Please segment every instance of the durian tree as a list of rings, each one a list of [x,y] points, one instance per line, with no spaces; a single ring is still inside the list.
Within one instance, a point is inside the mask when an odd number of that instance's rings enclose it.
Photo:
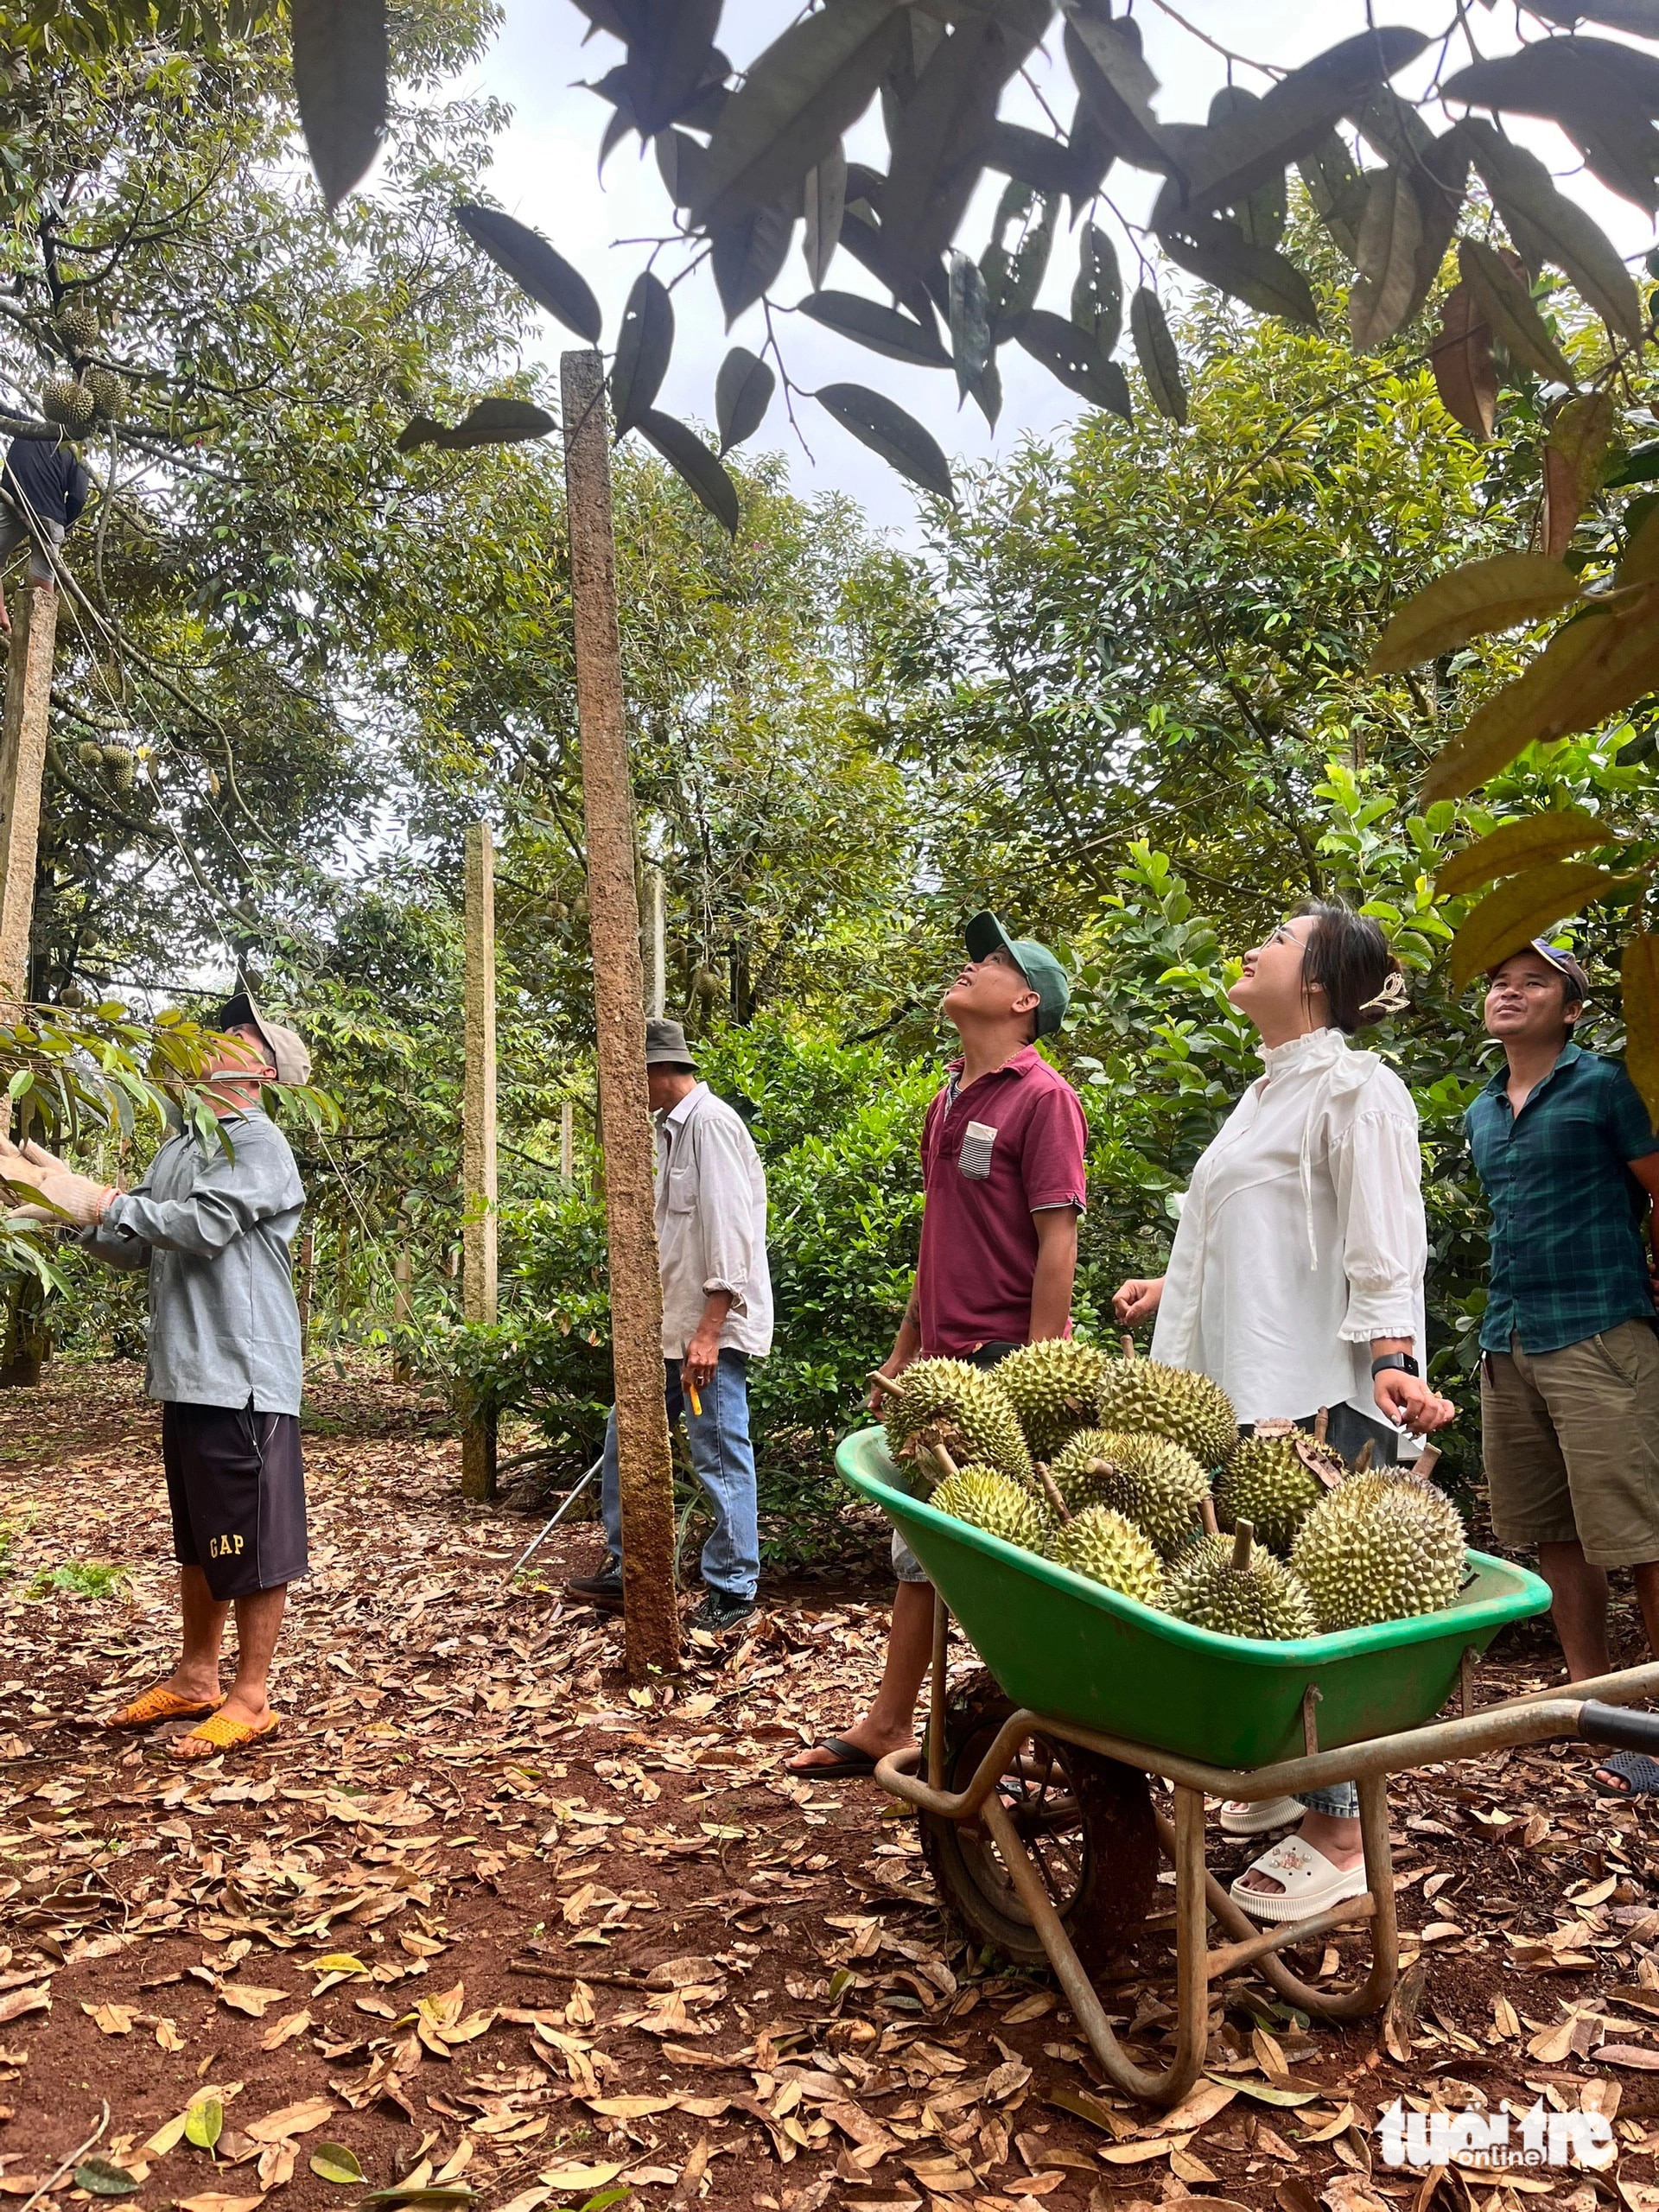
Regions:
[[[1202,122],[1165,112],[1135,18],[1099,0],[843,0],[788,17],[740,73],[718,45],[721,0],[575,0],[581,16],[621,55],[593,81],[609,113],[598,132],[600,160],[630,137],[652,147],[663,177],[666,225],[615,334],[612,399],[619,427],[653,442],[729,529],[740,506],[717,454],[654,404],[674,344],[670,278],[712,283],[729,323],[755,304],[766,309],[762,351],[733,347],[712,394],[722,451],[758,432],[773,401],[817,406],[934,498],[954,497],[950,467],[932,433],[876,385],[837,380],[809,392],[793,382],[778,321],[794,311],[874,354],[938,368],[994,422],[999,405],[998,351],[1017,344],[1090,406],[1129,417],[1136,403],[1116,352],[1128,327],[1142,404],[1179,426],[1189,414],[1166,296],[1186,277],[1295,325],[1319,321],[1313,284],[1286,245],[1287,181],[1297,174],[1351,273],[1345,314],[1355,344],[1427,352],[1442,402],[1477,442],[1492,435],[1503,358],[1542,379],[1550,413],[1538,525],[1509,566],[1448,575],[1389,630],[1372,666],[1408,671],[1475,639],[1568,611],[1527,677],[1438,753],[1423,785],[1429,798],[1476,791],[1525,746],[1596,726],[1659,684],[1651,550],[1634,550],[1645,516],[1631,512],[1630,560],[1589,588],[1562,560],[1632,391],[1648,330],[1643,295],[1605,234],[1503,126],[1519,118],[1548,119],[1568,156],[1650,214],[1659,205],[1659,16],[1647,0],[1530,0],[1516,8],[1522,49],[1483,54],[1472,20],[1459,13],[1460,46],[1357,14],[1351,34],[1294,69],[1249,48],[1249,9],[1229,21],[1236,60],[1265,89],[1230,82]],[[295,82],[317,175],[332,204],[372,163],[388,108],[381,14],[372,0],[296,17]],[[1459,884],[1493,884],[1459,935],[1457,973],[1624,886],[1627,871],[1583,860],[1582,824],[1554,820],[1463,862]],[[599,304],[575,263],[536,229],[470,202],[456,210],[467,233],[548,312],[591,345],[605,337]],[[1659,943],[1637,919],[1624,960],[1635,1075],[1659,1117]],[[1064,60],[1076,101],[1038,130],[1003,112],[1009,91],[1046,38]],[[1599,360],[1569,360],[1534,295],[1547,269],[1563,275],[1606,333]],[[1108,175],[1116,163],[1160,179],[1147,238],[1162,269],[1114,214]],[[1076,226],[1077,274],[1069,318],[1036,306],[1036,292],[1064,218]],[[991,238],[976,258],[957,240],[985,174],[1007,178]],[[884,165],[848,160],[846,134],[878,105],[888,153]],[[875,294],[827,282],[837,255],[874,279]],[[1140,279],[1126,308],[1122,246],[1133,250]],[[806,291],[791,260],[801,226]]]

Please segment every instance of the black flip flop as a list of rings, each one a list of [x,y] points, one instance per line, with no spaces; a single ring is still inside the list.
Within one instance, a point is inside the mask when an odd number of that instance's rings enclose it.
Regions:
[[[848,1740],[828,1735],[809,1748],[830,1751],[834,1756],[833,1763],[824,1762],[793,1768],[785,1761],[782,1770],[792,1779],[819,1780],[860,1778],[874,1776],[877,1759]]]
[[[1659,1761],[1644,1753],[1619,1751],[1598,1764],[1592,1778],[1599,1783],[1611,1775],[1618,1781],[1602,1793],[1628,1798],[1659,1794]]]

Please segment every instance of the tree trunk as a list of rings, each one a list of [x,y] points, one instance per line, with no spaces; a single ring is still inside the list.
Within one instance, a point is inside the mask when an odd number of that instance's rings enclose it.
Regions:
[[[623,1541],[626,1656],[631,1678],[678,1664],[679,1636],[672,1572],[674,1538],[671,1467],[664,1401],[661,1299],[653,1202],[654,1147],[644,1065],[644,997],[632,804],[622,695],[607,425],[601,355],[585,349],[562,355],[562,400],[597,1037]]]
[[[498,1312],[497,1075],[493,847],[487,823],[469,825],[466,843],[465,932],[465,1069],[463,1105],[463,1312],[468,1323],[493,1324]],[[486,1501],[496,1496],[497,1422],[494,1409],[468,1399],[462,1406],[462,1495]]]
[[[0,728],[0,1012],[21,1007],[27,993],[29,940],[35,896],[42,782],[47,753],[48,713],[58,600],[57,589],[27,584],[14,596],[15,619],[7,669],[3,721]]]
[[[0,1389],[36,1388],[52,1343],[45,1320],[45,1288],[33,1275],[16,1278],[10,1289],[3,1363],[0,1366]]]

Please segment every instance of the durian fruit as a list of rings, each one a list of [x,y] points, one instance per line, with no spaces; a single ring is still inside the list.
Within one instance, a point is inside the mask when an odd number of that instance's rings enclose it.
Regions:
[[[1035,1341],[1009,1354],[995,1369],[996,1380],[1012,1402],[1031,1452],[1038,1458],[1050,1459],[1072,1434],[1095,1422],[1096,1397],[1106,1356],[1097,1348],[1068,1337]]]
[[[1136,1357],[1131,1340],[1126,1338],[1123,1359],[1109,1362],[1103,1369],[1098,1400],[1099,1426],[1122,1433],[1152,1433],[1181,1446],[1205,1469],[1217,1468],[1227,1459],[1237,1442],[1237,1421],[1231,1402],[1217,1384],[1201,1373]]]
[[[1056,1456],[1050,1472],[1067,1507],[1076,1511],[1090,1503],[1105,1504],[1135,1522],[1166,1560],[1179,1556],[1200,1534],[1204,1501],[1210,1496],[1211,1484],[1203,1466],[1184,1448],[1160,1435],[1092,1429],[1078,1433]]]
[[[85,384],[73,378],[60,376],[48,380],[42,391],[41,410],[45,418],[77,435],[86,430],[93,418],[94,404],[92,393]]]
[[[83,741],[77,746],[77,760],[81,767],[93,772],[100,772],[103,765],[103,747],[95,741]]]
[[[1288,1421],[1257,1423],[1253,1435],[1241,1439],[1217,1479],[1215,1490],[1218,1516],[1227,1529],[1242,1520],[1250,1521],[1260,1541],[1278,1551],[1287,1552],[1305,1516],[1348,1471],[1339,1455],[1317,1438],[1298,1431]],[[1323,1480],[1312,1461],[1318,1461],[1331,1478]]]
[[[95,416],[102,421],[118,422],[124,418],[127,410],[129,396],[126,382],[118,372],[100,365],[86,369],[83,381],[92,399]]]
[[[1147,1537],[1129,1521],[1109,1507],[1090,1504],[1058,1529],[1050,1540],[1049,1556],[1058,1564],[1154,1608],[1161,1605],[1164,1577],[1158,1554]]]
[[[100,327],[98,314],[91,303],[84,300],[65,302],[54,315],[54,328],[67,347],[77,353],[84,353],[98,340]]]
[[[1435,1611],[1454,1602],[1464,1576],[1465,1530],[1455,1506],[1434,1486],[1403,1471],[1353,1474],[1315,1505],[1303,1522],[1292,1551],[1292,1565],[1312,1594],[1321,1631],[1329,1632]]]
[[[889,1449],[895,1459],[910,1459],[925,1478],[938,1471],[930,1453],[918,1446],[941,1443],[958,1466],[982,1461],[1014,1481],[1029,1482],[1032,1471],[1030,1456],[1012,1406],[992,1375],[961,1360],[938,1357],[918,1360],[904,1370],[896,1384],[885,1391],[883,1420]]]
[[[117,791],[129,793],[134,787],[137,756],[131,747],[118,743],[109,743],[101,747],[100,757],[104,770]]]
[[[1036,1552],[1043,1551],[1055,1528],[1052,1515],[1028,1487],[983,1463],[969,1463],[942,1481],[933,1491],[931,1501],[935,1507],[1017,1546]]]
[[[1267,1640],[1290,1640],[1313,1636],[1319,1625],[1313,1599],[1295,1573],[1266,1549],[1254,1544],[1250,1522],[1241,1519],[1233,1535],[1206,1535],[1170,1573],[1166,1589],[1166,1608],[1174,1618],[1218,1633]]]

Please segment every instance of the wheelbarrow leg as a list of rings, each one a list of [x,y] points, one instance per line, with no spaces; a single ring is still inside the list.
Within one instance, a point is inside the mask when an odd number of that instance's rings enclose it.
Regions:
[[[1304,1982],[1276,1954],[1265,1953],[1255,1961],[1270,1983],[1288,2002],[1314,2016],[1334,2022],[1363,2018],[1381,2009],[1393,1991],[1398,1974],[1398,1942],[1389,1827],[1386,1777],[1362,1779],[1357,1784],[1367,1881],[1374,1907],[1370,1917],[1371,1961],[1365,1980],[1355,1990],[1332,1993]],[[1260,1935],[1255,1924],[1214,1877],[1205,1877],[1208,1906],[1223,1927],[1236,1937],[1245,1941]],[[1173,1840],[1160,1819],[1166,1850],[1172,1848]]]
[[[1200,1791],[1176,1789],[1178,2026],[1176,2050],[1170,2067],[1160,2073],[1137,2066],[1123,2050],[1006,1808],[995,1791],[982,1804],[978,1816],[995,1843],[1013,1885],[1041,1941],[1076,2020],[1109,2078],[1129,2096],[1166,2108],[1179,2101],[1201,2073],[1207,2046],[1206,1920],[1204,1864],[1204,1800]]]

